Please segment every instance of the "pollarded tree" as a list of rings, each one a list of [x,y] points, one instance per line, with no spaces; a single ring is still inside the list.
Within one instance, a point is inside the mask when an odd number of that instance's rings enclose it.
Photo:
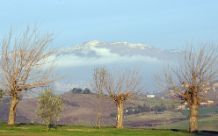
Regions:
[[[61,111],[62,113],[63,105],[63,101],[61,97],[54,94],[51,89],[50,89],[43,91],[39,97],[39,102],[38,106],[37,111],[38,116],[42,119],[43,123],[45,123],[48,127],[49,130],[52,126],[56,126],[56,123],[59,119]]]
[[[198,113],[199,107],[201,102],[206,100],[207,92],[213,90],[214,86],[214,85],[218,80],[218,52],[217,47],[213,46],[204,46],[197,50],[190,49],[185,51],[183,60],[179,61],[179,63],[178,67],[173,67],[170,71],[165,74],[165,81],[167,81],[167,88],[169,88],[170,89],[172,94],[181,100],[182,100],[183,103],[187,103],[188,106],[190,110],[189,117],[189,130],[190,132],[194,132],[198,131]]]
[[[7,95],[11,96],[10,103],[8,119],[8,125],[14,125],[16,116],[16,107],[20,100],[22,93],[31,89],[48,85],[52,80],[49,79],[50,71],[46,71],[44,65],[48,62],[49,58],[52,54],[52,52],[48,50],[48,46],[52,40],[51,35],[47,34],[41,35],[34,30],[31,30],[27,28],[26,31],[15,37],[10,33],[8,37],[4,38],[1,44],[2,47],[0,60],[1,64],[1,69],[3,85]]]
[[[105,80],[105,89],[106,91],[115,103],[117,108],[117,114],[116,119],[117,117],[116,124],[116,128],[123,128],[124,110],[124,103],[138,92],[140,88],[140,85],[141,79],[137,71],[127,71],[125,72],[121,72],[118,74],[112,74],[108,72],[106,72],[104,80]]]

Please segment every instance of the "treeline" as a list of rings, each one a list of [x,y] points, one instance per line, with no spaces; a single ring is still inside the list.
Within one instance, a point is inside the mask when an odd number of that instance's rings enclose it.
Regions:
[[[90,89],[86,88],[85,89],[79,88],[72,88],[74,89],[70,90],[71,93],[78,94],[93,94]]]

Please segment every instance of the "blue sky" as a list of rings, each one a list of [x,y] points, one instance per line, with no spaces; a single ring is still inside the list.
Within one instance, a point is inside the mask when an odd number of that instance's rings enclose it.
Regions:
[[[85,42],[90,40],[115,41],[120,41],[137,42],[148,44],[160,48],[168,49],[175,48],[182,48],[188,43],[192,43],[211,42],[218,43],[218,0],[18,0],[0,0],[0,20],[0,38],[2,38],[11,28],[17,31],[23,30],[27,25],[32,26],[37,26],[42,31],[54,33],[55,38],[54,45],[58,47],[64,46],[68,46]]]

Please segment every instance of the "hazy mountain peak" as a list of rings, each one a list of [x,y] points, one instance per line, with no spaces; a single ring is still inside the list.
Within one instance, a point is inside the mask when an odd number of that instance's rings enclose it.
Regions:
[[[94,47],[102,45],[103,42],[98,40],[94,40],[86,42],[83,44],[86,46]]]
[[[140,43],[132,43],[124,41],[114,42],[106,42],[98,40],[91,40],[93,41],[89,41],[84,43],[80,45],[80,47],[89,48],[96,48],[94,47],[98,48],[97,47],[101,48],[105,47],[103,48],[108,47],[106,48],[120,47],[132,49],[139,49],[143,50],[147,48],[152,48],[152,47],[146,44]]]
[[[166,50],[158,48],[153,47],[145,44],[140,43],[118,42],[108,42],[96,40],[91,41],[85,42],[81,44],[76,45],[60,50],[58,54],[54,57],[56,66],[60,73],[65,73],[68,78],[67,83],[80,83],[80,81],[85,82],[93,75],[91,75],[94,66],[100,66],[104,65],[110,68],[116,69],[125,68],[130,68],[139,67],[144,69],[146,74],[145,78],[147,79],[150,74],[162,66],[162,64],[171,63],[175,63],[182,53],[178,50]],[[59,88],[59,90],[68,90],[57,86],[56,88]],[[68,88],[68,85],[60,85],[63,86]],[[70,85],[69,88],[73,88]],[[152,84],[151,87],[152,89]]]
[[[131,56],[129,57],[138,56],[149,57],[162,60],[163,59],[170,59],[175,58],[173,54],[177,54],[176,55],[180,54],[180,51],[178,50],[163,50],[156,48],[153,47],[149,45],[141,43],[132,43],[124,41],[112,42],[108,42],[97,40],[93,40],[77,45],[73,46],[69,48],[62,49],[59,53],[59,55],[73,55],[82,58],[86,57],[90,59],[94,57],[107,57],[111,58],[113,56]]]
[[[123,41],[125,42],[113,42],[110,44],[115,45],[120,45],[128,47],[134,49],[140,49],[144,50],[146,48],[151,48],[151,46],[145,44],[139,43],[131,43],[127,42]]]

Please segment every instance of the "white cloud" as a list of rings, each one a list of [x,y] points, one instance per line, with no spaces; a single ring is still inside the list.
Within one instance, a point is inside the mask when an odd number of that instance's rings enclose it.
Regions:
[[[160,63],[158,62],[162,61],[155,57],[152,57],[144,55],[137,55],[139,54],[132,55],[124,54],[126,55],[121,55],[117,53],[111,52],[110,48],[109,48],[102,46],[95,46],[99,44],[98,40],[88,44],[83,48],[79,49],[79,51],[83,54],[84,52],[87,53],[83,55],[74,53],[74,51],[78,51],[77,47],[76,49],[75,47],[74,50],[70,50],[70,53],[63,54],[56,56],[52,56],[47,60],[51,61],[54,60],[54,64],[57,68],[68,67],[86,66],[97,65],[104,65],[114,63],[132,63],[136,62],[147,63]],[[145,47],[140,44],[134,44],[134,46],[130,44],[128,44],[128,47],[131,48],[140,48]],[[94,54],[90,55],[87,54],[90,52],[94,52]]]
[[[108,49],[104,48],[92,48],[92,49],[99,57],[80,56],[77,56],[73,54],[63,55],[55,59],[55,64],[59,67],[66,67],[81,66],[85,66],[103,64],[107,64],[119,62],[125,63],[138,62],[145,62],[154,63],[160,61],[156,58],[149,57],[147,56],[137,55],[133,56],[129,56],[127,55],[123,56],[113,53]]]

